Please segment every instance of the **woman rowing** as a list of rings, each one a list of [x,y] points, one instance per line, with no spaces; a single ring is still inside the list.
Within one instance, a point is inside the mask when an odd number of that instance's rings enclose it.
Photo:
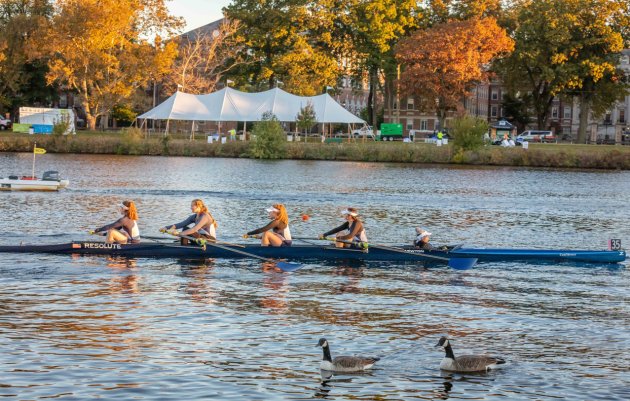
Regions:
[[[265,226],[249,232],[242,237],[245,238],[258,234],[262,234],[261,241],[261,246],[271,246],[275,247],[286,246],[291,246],[292,243],[292,239],[289,227],[289,221],[288,214],[284,205],[282,204],[275,204],[271,207],[266,209],[269,218],[271,222]]]
[[[123,216],[113,223],[97,228],[91,232],[94,233],[107,232],[106,237],[106,242],[123,244],[140,242],[140,232],[137,224],[138,216],[136,207],[134,202],[130,200],[125,200],[118,207],[118,211]]]
[[[346,221],[340,226],[321,235],[319,238],[324,240],[328,235],[336,234],[336,246],[340,248],[347,247],[354,247],[358,248],[361,247],[361,243],[367,243],[368,241],[363,224],[356,208],[348,208],[342,212],[342,214]],[[342,234],[341,232],[345,230]]]
[[[182,238],[186,236],[197,238],[204,238],[212,241],[216,241],[216,231],[217,223],[202,200],[200,199],[194,199],[191,203],[191,210],[193,214],[183,221],[172,225],[163,227],[160,231],[167,231],[173,234],[181,237],[181,244],[186,246],[189,242],[188,238]],[[180,230],[186,228],[180,232],[176,230]]]

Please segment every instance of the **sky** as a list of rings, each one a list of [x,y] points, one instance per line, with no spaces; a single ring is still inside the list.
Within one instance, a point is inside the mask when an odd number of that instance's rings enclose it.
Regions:
[[[183,17],[186,22],[185,32],[207,24],[223,17],[221,9],[229,4],[231,0],[171,0],[166,2],[172,15]]]

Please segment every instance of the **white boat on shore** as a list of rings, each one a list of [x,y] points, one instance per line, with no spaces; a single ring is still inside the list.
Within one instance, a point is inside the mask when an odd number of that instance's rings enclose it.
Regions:
[[[41,179],[33,176],[10,176],[7,178],[0,177],[0,191],[56,191],[69,185],[69,180],[65,179],[62,179],[57,171],[46,171]]]

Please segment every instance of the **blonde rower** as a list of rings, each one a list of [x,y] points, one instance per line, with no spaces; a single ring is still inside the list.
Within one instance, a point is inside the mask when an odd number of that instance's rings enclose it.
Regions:
[[[246,238],[253,235],[262,233],[261,242],[261,246],[272,246],[276,247],[285,246],[291,246],[292,240],[289,225],[289,218],[285,206],[282,204],[275,204],[271,207],[266,209],[269,218],[271,222],[265,226],[249,232],[242,237]]]
[[[337,241],[336,246],[340,248],[345,247],[359,247],[359,242],[363,242],[367,243],[368,241],[363,224],[359,216],[357,209],[349,207],[341,213],[346,221],[340,226],[321,235],[319,238],[323,239],[333,234],[337,234],[335,238],[344,242]],[[341,232],[345,230],[342,234]]]
[[[165,226],[162,230],[166,231],[170,231],[177,235],[209,239],[214,241],[217,237],[216,233],[217,223],[202,200],[200,199],[194,199],[191,203],[190,207],[193,214],[183,221],[169,226]],[[181,242],[183,246],[189,243],[188,239],[182,237]],[[185,230],[178,232],[181,229]]]
[[[129,200],[125,200],[118,206],[118,210],[122,217],[115,222],[105,226],[93,230],[94,233],[107,232],[106,242],[123,244],[140,242],[140,232],[137,224],[138,216],[136,207],[134,202]]]

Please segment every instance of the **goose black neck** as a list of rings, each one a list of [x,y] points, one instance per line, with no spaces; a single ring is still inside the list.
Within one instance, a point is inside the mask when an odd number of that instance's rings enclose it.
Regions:
[[[329,346],[327,345],[326,344],[323,348],[323,360],[325,360],[329,362],[332,362]]]
[[[449,344],[445,347],[444,348],[446,353],[446,357],[451,359],[455,359],[455,357],[451,346]]]

